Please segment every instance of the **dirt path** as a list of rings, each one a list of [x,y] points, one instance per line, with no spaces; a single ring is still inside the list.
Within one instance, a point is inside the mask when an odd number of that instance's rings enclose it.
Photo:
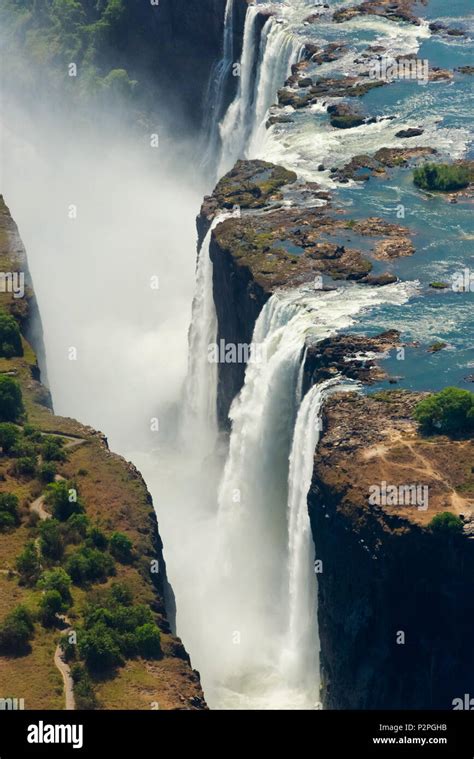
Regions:
[[[66,661],[65,661],[63,652],[59,644],[58,644],[55,650],[54,657],[54,664],[60,672],[63,680],[65,700],[65,710],[75,710],[74,686],[70,668]],[[68,626],[64,632],[67,633],[72,629],[70,621],[65,615],[58,615]]]

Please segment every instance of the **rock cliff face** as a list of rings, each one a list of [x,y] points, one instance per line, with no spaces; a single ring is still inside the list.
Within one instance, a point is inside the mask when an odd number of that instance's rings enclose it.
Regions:
[[[196,126],[201,123],[205,93],[212,67],[222,53],[223,29],[226,0],[160,0],[159,5],[146,10],[154,32],[157,55],[156,66],[152,69],[165,98],[180,110],[188,121]],[[242,48],[244,23],[248,0],[234,0],[234,42],[235,60],[239,61]],[[229,91],[227,101],[232,97],[233,92]]]
[[[84,505],[87,520],[107,536],[117,531],[127,536],[132,545],[131,561],[115,563],[110,576],[98,582],[73,584],[71,589],[73,604],[67,613],[75,630],[84,628],[86,605],[108,591],[114,582],[124,584],[133,597],[133,604],[145,606],[160,631],[160,654],[151,658],[127,657],[107,678],[93,679],[92,686],[96,698],[95,707],[81,705],[81,694],[76,694],[76,708],[145,709],[206,709],[198,673],[191,668],[188,654],[174,632],[174,596],[167,579],[162,543],[151,497],[140,474],[132,464],[109,450],[104,435],[71,419],[53,415],[49,391],[41,383],[36,351],[44,357],[42,331],[24,249],[8,209],[0,195],[0,256],[2,272],[25,273],[25,297],[16,298],[7,290],[0,290],[0,312],[14,317],[21,330],[22,355],[5,358],[3,344],[0,353],[0,376],[13,377],[19,385],[25,408],[24,418],[18,420],[19,434],[24,436],[27,422],[39,447],[45,439],[62,441],[62,455],[55,464],[58,478],[74,484]],[[38,615],[41,593],[36,584],[19,575],[17,558],[32,540],[41,546],[37,512],[43,511],[40,521],[49,517],[47,505],[40,510],[46,486],[40,475],[38,462],[26,472],[18,470],[15,455],[2,450],[0,457],[0,492],[18,497],[19,517],[15,527],[0,528],[0,623],[18,605],[26,606],[35,619],[34,634],[29,646],[17,656],[0,655],[0,697],[24,697],[26,709],[64,709],[63,683],[55,662],[55,652],[61,632],[59,625],[42,625]],[[77,539],[69,543],[65,523],[60,524],[64,554],[52,564],[46,556],[41,555],[42,567],[66,566],[68,559],[78,546]],[[29,447],[29,456],[41,457],[41,450],[32,451],[33,441],[24,439],[21,444]],[[83,667],[83,659],[74,651],[72,660]]]
[[[368,395],[338,394],[327,402],[324,413],[324,430],[316,455],[308,505],[317,559],[322,560],[322,571],[318,576],[318,617],[321,647],[322,699],[326,709],[452,708],[453,700],[472,690],[474,659],[472,645],[474,545],[474,442],[420,437],[411,414],[421,395],[394,391]],[[209,251],[213,264],[213,282],[219,338],[233,343],[250,342],[258,313],[276,289],[300,285],[311,286],[316,277],[319,289],[331,289],[338,280],[356,280],[368,286],[383,285],[396,279],[391,274],[370,275],[371,266],[386,246],[397,256],[414,253],[407,230],[375,218],[349,220],[317,185],[298,182],[294,175],[264,161],[239,162],[204,201],[197,225],[201,242],[218,212],[233,209],[235,215],[218,224],[212,232]],[[399,332],[391,330],[372,337],[342,333],[307,347],[303,389],[339,373],[368,385],[386,376],[379,359],[399,344]],[[226,428],[229,405],[242,386],[246,367],[238,364],[219,365],[218,407],[220,424]],[[399,499],[396,506],[369,502],[373,487],[417,485],[408,500]],[[460,516],[459,532],[433,528],[431,518],[445,510]]]
[[[473,689],[474,661],[472,641],[474,548],[472,513],[474,505],[474,443],[470,440],[427,439],[420,437],[410,416],[418,395],[396,391],[384,395],[332,397],[324,409],[324,432],[315,456],[315,469],[308,502],[317,559],[322,560],[322,571],[318,576],[318,614],[321,648],[322,696],[325,707],[339,709],[452,708],[454,699]],[[370,504],[369,489],[382,483],[397,486],[416,484],[427,489],[417,505],[398,498],[398,505]],[[446,511],[458,514],[464,522],[464,531],[457,534],[428,527],[434,515]]]

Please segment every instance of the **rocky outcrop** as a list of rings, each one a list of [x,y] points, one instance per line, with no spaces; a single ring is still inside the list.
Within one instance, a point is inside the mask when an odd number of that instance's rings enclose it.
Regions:
[[[472,647],[474,544],[472,537],[474,498],[473,460],[474,446],[473,440],[425,439],[418,432],[411,415],[420,395],[398,391],[365,397],[353,394],[335,396],[326,403],[323,418],[324,431],[315,456],[315,467],[308,502],[317,559],[323,563],[318,579],[318,615],[321,650],[322,698],[325,708],[344,709],[451,709],[454,699],[471,690],[474,674],[474,655]],[[419,485],[418,500],[399,497],[394,506],[373,495],[382,484],[398,486]],[[430,524],[434,515],[449,511],[459,516],[465,527],[461,533],[433,529]]]
[[[112,576],[127,587],[135,603],[147,605],[160,634],[160,655],[149,659],[129,657],[109,675],[92,680],[97,701],[94,708],[117,709],[202,709],[206,707],[198,673],[192,669],[188,655],[182,643],[175,635],[175,609],[173,591],[168,581],[162,543],[151,496],[142,477],[134,465],[109,450],[105,435],[72,419],[53,415],[48,389],[42,385],[35,349],[43,351],[41,325],[24,249],[8,209],[0,195],[0,254],[4,271],[24,273],[27,284],[24,297],[15,298],[8,289],[0,292],[0,310],[14,317],[20,327],[23,349],[22,355],[10,357],[0,356],[0,376],[13,377],[18,384],[25,408],[24,419],[17,419],[20,431],[28,421],[36,436],[23,442],[31,448],[33,439],[41,443],[45,435],[69,440],[64,447],[64,457],[55,462],[58,471],[57,478],[73,482],[77,488],[90,524],[103,530],[108,537],[114,532],[122,533],[131,541],[133,556],[124,563],[114,564]],[[0,491],[17,494],[21,497],[20,523],[13,528],[0,529],[0,595],[1,619],[18,604],[24,604],[36,614],[42,591],[34,584],[26,585],[19,578],[16,561],[18,556],[29,542],[39,540],[36,521],[28,518],[29,509],[46,487],[34,465],[27,473],[16,474],[15,463],[19,460],[2,450],[1,461]],[[19,657],[0,656],[0,696],[11,695],[12,682],[23,698],[27,709],[62,709],[64,701],[61,676],[55,666],[57,645],[61,632],[58,626],[46,626],[37,621],[29,650]],[[73,603],[68,615],[77,631],[84,625],[85,605],[103,591],[104,581],[71,587]],[[65,554],[54,565],[65,566],[71,547],[65,540]],[[51,564],[42,556],[43,567],[51,568]],[[81,667],[84,662],[74,653]]]
[[[421,24],[420,20],[413,11],[414,6],[416,6],[416,0],[366,0],[359,5],[343,8],[335,12],[333,16],[333,20],[340,23],[350,20],[357,16],[372,15],[384,17],[393,21],[403,21],[417,25]],[[422,0],[425,4],[428,0]]]

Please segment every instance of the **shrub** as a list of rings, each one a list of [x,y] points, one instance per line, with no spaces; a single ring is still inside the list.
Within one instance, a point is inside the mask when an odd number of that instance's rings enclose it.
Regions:
[[[45,461],[64,461],[66,458],[66,453],[63,449],[63,440],[55,436],[44,436],[41,448],[41,455]]]
[[[70,590],[71,586],[71,578],[63,568],[59,567],[52,570],[44,571],[38,583],[38,587],[45,591],[53,590],[58,592],[66,608],[69,608],[72,604],[72,598]]]
[[[75,663],[71,668],[71,674],[74,684],[74,692],[76,707],[81,710],[92,710],[97,708],[98,704],[96,696],[93,688],[93,684],[87,671],[81,664]]]
[[[6,358],[10,358],[14,356],[23,356],[23,349],[20,330],[18,323],[13,316],[4,312],[0,312],[0,357]]]
[[[77,495],[76,489],[70,483],[63,481],[52,483],[48,485],[45,500],[46,503],[51,506],[54,517],[62,521],[67,520],[72,514],[81,513],[85,510],[81,500]]]
[[[474,393],[454,387],[449,387],[426,398],[416,405],[414,416],[419,423],[423,431],[427,433],[437,433],[452,435],[462,435],[474,431]]]
[[[144,658],[152,659],[158,657],[161,653],[160,631],[154,623],[147,623],[135,629],[135,637],[138,654]]]
[[[40,600],[40,620],[45,627],[50,627],[58,622],[57,615],[65,611],[67,607],[65,605],[58,590],[47,590]]]
[[[41,432],[31,424],[27,423],[23,425],[23,434],[34,442],[40,442],[42,438]]]
[[[22,395],[19,383],[8,375],[0,375],[0,421],[7,421],[14,422],[18,420],[24,412],[24,408],[22,399]]]
[[[30,457],[21,457],[14,462],[12,469],[13,473],[18,476],[19,475],[35,477],[36,473],[36,458]]]
[[[86,536],[90,523],[88,517],[82,513],[78,513],[70,516],[63,524],[63,535],[66,543],[80,543]]]
[[[132,549],[133,545],[131,540],[125,534],[118,532],[114,532],[110,537],[110,550],[115,559],[122,563],[130,563],[133,558]]]
[[[123,663],[124,661],[113,631],[104,623],[99,622],[88,630],[79,631],[78,640],[78,648],[80,656],[84,659],[89,668],[94,671],[102,671],[110,669]]]
[[[6,617],[0,627],[0,651],[6,654],[15,655],[20,655],[28,652],[28,645],[34,634],[34,626],[32,616],[28,609],[20,605],[11,611]]]
[[[64,546],[60,523],[55,518],[43,520],[39,526],[40,544],[42,555],[54,561],[58,560],[63,556],[64,550]]]
[[[38,551],[34,541],[28,541],[23,550],[16,559],[16,568],[20,575],[21,580],[24,584],[31,585],[35,584],[40,576],[41,568]]]
[[[48,484],[54,482],[57,471],[56,465],[52,462],[46,462],[41,465],[39,469],[39,476],[42,481],[43,482]]]
[[[468,186],[471,180],[470,171],[468,167],[461,164],[443,164],[427,163],[415,169],[413,177],[415,185],[427,190],[448,191],[452,191],[464,188]]]
[[[108,576],[115,573],[115,569],[113,560],[111,556],[96,549],[83,547],[71,555],[67,561],[66,568],[72,579],[75,583],[80,585],[88,583],[105,581]]]
[[[14,494],[4,493],[0,493],[0,530],[2,530],[17,526],[19,524],[18,503],[18,498]]]
[[[447,534],[460,534],[463,530],[463,522],[459,517],[451,512],[443,512],[434,516],[432,520],[430,521],[429,526],[433,532]]]
[[[2,449],[3,453],[8,454],[11,449],[18,441],[20,434],[18,427],[11,423],[7,422],[2,422],[4,423],[0,423],[0,445]]]
[[[108,540],[105,534],[96,526],[91,526],[87,533],[87,539],[86,543],[89,547],[96,548],[103,551],[107,549],[108,544]]]

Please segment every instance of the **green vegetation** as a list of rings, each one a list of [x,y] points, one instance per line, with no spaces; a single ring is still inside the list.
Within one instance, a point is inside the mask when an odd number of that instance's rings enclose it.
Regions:
[[[159,657],[161,652],[160,632],[154,621],[152,612],[148,606],[141,604],[133,605],[132,596],[129,590],[119,583],[103,594],[97,602],[90,605],[86,611],[84,627],[78,632],[78,654],[84,659],[88,668],[93,672],[102,672],[113,668],[123,663],[125,659],[140,656],[151,659]]]
[[[4,312],[0,312],[0,357],[5,358],[11,358],[14,356],[23,356],[23,349],[20,330],[18,323],[14,317]]]
[[[76,708],[80,710],[92,710],[98,707],[97,699],[94,692],[92,681],[88,672],[80,663],[75,663],[71,668],[71,674],[74,684],[74,693],[76,705]]]
[[[58,620],[58,615],[63,613],[67,608],[63,601],[59,592],[55,590],[48,590],[41,596],[39,607],[39,617],[42,624],[46,627],[51,627],[57,624]]]
[[[414,170],[413,179],[415,185],[426,190],[447,192],[462,189],[468,186],[472,179],[472,171],[468,166],[461,164],[444,164],[426,163]]]
[[[438,352],[443,349],[447,347],[447,343],[443,341],[437,341],[435,342],[429,346],[429,351],[433,353]]]
[[[450,284],[442,281],[434,281],[429,284],[430,287],[434,289],[448,289],[450,288]]]
[[[418,421],[423,432],[430,434],[435,433],[446,434],[452,436],[462,436],[474,432],[474,393],[454,387],[449,387],[426,398],[416,405],[413,417]]]
[[[71,584],[71,578],[63,568],[59,567],[52,570],[43,572],[37,586],[44,591],[57,591],[61,598],[62,603],[68,608],[72,605]]]
[[[14,494],[4,493],[0,493],[0,531],[15,527],[19,524],[18,503],[18,498]]]
[[[132,542],[125,534],[118,532],[114,532],[110,538],[110,551],[116,560],[124,564],[132,562],[133,557],[132,550],[133,546]]]
[[[29,540],[26,544],[23,550],[16,559],[16,568],[20,576],[22,583],[26,585],[35,585],[41,573],[41,567],[38,550],[33,540]]]
[[[66,454],[63,449],[62,451],[63,441],[60,437],[54,436],[44,436],[43,439],[41,449],[41,454],[44,460],[48,462],[53,461],[64,461],[66,458]]]
[[[105,582],[108,576],[115,574],[114,561],[110,555],[97,549],[82,547],[71,554],[66,563],[66,568],[74,583],[78,585],[86,585],[95,582]]]
[[[0,424],[0,445],[2,449],[3,454],[8,454],[11,450],[18,442],[20,434],[20,431],[17,426],[9,422],[5,422]]]
[[[47,484],[54,482],[57,471],[56,465],[52,462],[46,462],[40,466],[38,473],[41,481]]]
[[[60,522],[54,518],[42,521],[39,526],[40,544],[42,555],[46,558],[55,561],[59,560],[62,558],[64,551],[64,542]]]
[[[443,512],[434,516],[432,520],[430,521],[429,526],[432,531],[436,533],[449,534],[460,534],[463,529],[463,521],[457,516],[450,512]]]
[[[7,422],[14,422],[19,420],[24,411],[21,388],[18,382],[11,377],[6,375],[0,375],[0,421]]]
[[[0,653],[11,655],[18,656],[29,652],[29,643],[34,634],[34,627],[32,615],[26,607],[19,605],[12,610],[5,618],[2,624],[0,624]]]
[[[71,515],[84,512],[84,506],[77,493],[77,490],[73,484],[65,481],[50,483],[47,488],[47,492],[45,498],[45,503],[51,507],[53,516],[60,521],[66,521]]]

